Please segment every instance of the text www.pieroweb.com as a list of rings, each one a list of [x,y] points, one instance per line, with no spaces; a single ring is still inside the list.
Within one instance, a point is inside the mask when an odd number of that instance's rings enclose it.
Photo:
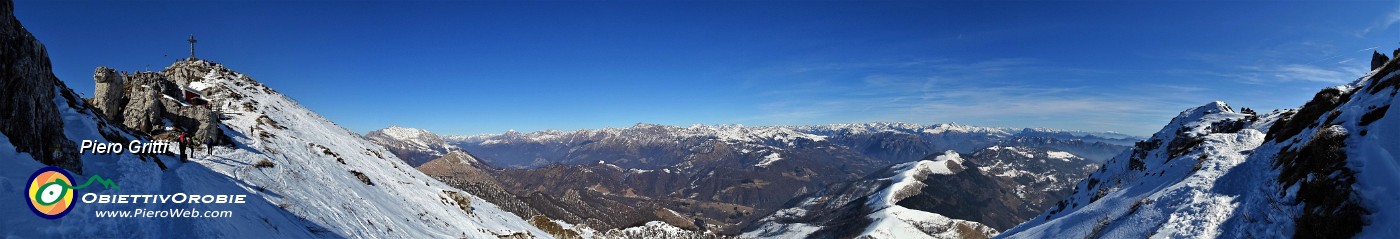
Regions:
[[[233,211],[221,210],[202,211],[195,209],[176,209],[148,210],[139,208],[132,210],[99,210],[95,211],[96,217],[103,218],[225,218],[232,217]]]
[[[97,204],[124,204],[149,203],[162,204],[166,203],[181,204],[204,204],[208,205],[219,204],[245,204],[246,195],[188,195],[184,193],[179,193],[163,195],[111,195],[88,193],[81,197],[82,202]],[[154,209],[138,208],[125,210],[94,210],[95,216],[99,218],[227,218],[233,216],[233,212],[226,210],[209,210],[203,211],[193,208],[176,208]]]

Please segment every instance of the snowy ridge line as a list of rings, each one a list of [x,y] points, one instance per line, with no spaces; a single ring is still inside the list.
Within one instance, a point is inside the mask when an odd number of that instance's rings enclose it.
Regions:
[[[1257,115],[1252,112],[1236,112],[1220,101],[1185,111],[1151,138],[1113,159],[1098,172],[1079,184],[1074,194],[1044,214],[1006,232],[1004,238],[1086,237],[1131,238],[1145,237],[1302,238],[1389,238],[1400,234],[1400,210],[1393,205],[1400,204],[1400,153],[1400,116],[1389,107],[1400,102],[1395,96],[1400,89],[1400,64],[1392,59],[1350,84],[1322,89],[1301,107]]]
[[[995,229],[977,222],[951,218],[940,214],[907,208],[896,203],[914,194],[918,194],[925,185],[922,181],[933,175],[953,175],[964,170],[964,159],[954,151],[947,151],[942,154],[918,161],[904,163],[892,166],[879,176],[848,186],[841,186],[837,194],[822,194],[804,199],[795,207],[782,209],[761,220],[752,228],[739,237],[744,238],[796,238],[809,237],[902,238],[970,238],[987,237],[998,234]],[[861,220],[808,221],[811,217],[826,218],[831,216],[844,218],[855,217],[862,218],[864,223],[856,222]],[[808,208],[838,215],[820,215],[808,213]],[[859,207],[864,209],[851,211],[837,208]],[[846,214],[842,213],[864,213],[860,214]]]
[[[896,206],[895,203],[922,189],[925,185],[922,181],[932,174],[950,175],[962,170],[963,160],[957,152],[949,150],[931,160],[923,160],[912,162],[904,163],[891,167],[900,172],[893,176],[885,179],[891,182],[889,186],[872,196],[868,206],[876,209]]]

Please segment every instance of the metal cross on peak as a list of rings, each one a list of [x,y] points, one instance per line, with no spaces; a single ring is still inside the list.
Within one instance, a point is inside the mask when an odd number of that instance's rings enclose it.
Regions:
[[[197,41],[193,35],[192,33],[187,41],[190,43],[190,57],[189,57],[191,60],[196,59],[195,56],[195,50],[194,46]]]

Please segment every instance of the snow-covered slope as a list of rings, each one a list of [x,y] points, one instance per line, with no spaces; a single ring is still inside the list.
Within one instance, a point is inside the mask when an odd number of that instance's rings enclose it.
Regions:
[[[283,95],[243,75],[211,62],[192,60],[178,62],[159,73],[196,86],[225,116],[218,126],[232,139],[231,147],[216,147],[211,155],[198,149],[189,163],[170,155],[139,156],[129,153],[102,154],[89,152],[75,156],[79,165],[69,165],[62,161],[47,161],[74,171],[74,183],[100,177],[111,180],[114,186],[74,189],[78,194],[127,195],[247,195],[243,204],[177,204],[128,200],[134,203],[76,203],[62,219],[43,219],[28,210],[23,192],[29,176],[44,166],[41,159],[15,146],[32,142],[13,141],[7,134],[0,134],[0,157],[7,165],[0,168],[0,192],[11,196],[0,197],[0,235],[24,238],[160,238],[165,237],[274,238],[350,237],[355,238],[446,238],[551,237],[525,221],[475,197],[430,178],[397,159],[386,150],[333,123]],[[32,125],[63,125],[58,130],[65,141],[93,140],[125,144],[132,139],[148,142],[152,139],[98,116],[95,109],[51,75],[43,47],[13,20],[11,1],[0,1],[0,29],[6,44],[13,43],[33,47],[23,56],[0,50],[0,69],[21,69],[29,75],[5,75],[5,82],[54,93],[51,98],[26,101],[5,101],[6,107],[25,113],[40,108],[56,108],[55,117],[34,117]],[[228,211],[227,218],[103,218],[96,215],[101,211],[137,211],[179,210]],[[4,95],[18,94],[6,86]],[[53,148],[60,153],[68,152],[68,148]]]
[[[0,198],[0,216],[0,234],[8,237],[49,238],[107,238],[130,237],[138,238],[183,237],[277,238],[332,237],[338,235],[281,208],[264,197],[250,196],[245,204],[223,204],[187,205],[151,203],[111,204],[76,204],[66,216],[55,220],[42,219],[23,206],[29,203],[22,192],[29,176],[44,166],[27,153],[18,152],[8,137],[0,134],[0,158],[6,162],[6,167],[0,167],[0,192],[9,196]],[[83,174],[75,174],[74,181],[83,182],[97,176],[112,180],[120,189],[93,187],[75,191],[79,193],[120,194],[140,195],[181,193],[210,195],[219,194],[254,194],[247,184],[211,170],[207,165],[198,163],[180,163],[178,158],[164,155],[145,159],[132,154],[83,154],[80,160],[84,169]],[[60,96],[49,102],[57,105],[64,123],[63,133],[70,139],[103,139],[103,133],[120,135],[128,139],[141,138],[118,128],[109,126],[91,111],[69,107],[69,98],[62,97],[67,88],[57,87]],[[234,217],[213,219],[205,218],[98,218],[95,214],[99,211],[132,211],[137,209],[150,210],[193,209],[203,211],[231,210]],[[157,158],[171,167],[163,172],[153,161]]]
[[[1216,102],[1185,111],[1151,138],[1110,161],[1098,172],[1079,184],[1072,196],[1038,217],[1003,234],[1006,238],[1087,237],[1128,238],[1152,237],[1305,238],[1392,238],[1400,234],[1400,208],[1400,164],[1395,153],[1400,151],[1400,120],[1389,107],[1398,102],[1395,96],[1400,80],[1395,75],[1400,63],[1392,60],[1351,84],[1324,89],[1299,109],[1274,112],[1260,116],[1235,111],[1221,102]]]
[[[218,147],[209,155],[198,151],[188,164],[170,156],[158,156],[170,169],[163,171],[150,161],[130,154],[84,154],[81,160],[86,171],[75,180],[82,181],[95,174],[115,181],[120,189],[87,189],[83,191],[107,194],[248,194],[248,204],[213,204],[196,206],[152,203],[138,204],[79,204],[64,218],[50,221],[32,215],[22,207],[3,207],[5,225],[0,233],[28,237],[153,237],[176,236],[253,238],[274,237],[441,238],[445,237],[494,238],[498,236],[549,237],[523,220],[488,203],[430,178],[402,162],[382,148],[300,106],[294,101],[240,74],[206,61],[183,61],[170,67],[208,72],[199,80],[211,85],[209,98],[229,101],[238,107],[226,109],[225,132],[233,132],[234,148]],[[57,97],[51,102],[59,107],[69,139],[104,139],[104,134],[116,134],[132,139],[140,137],[110,126],[86,108],[70,108],[70,98]],[[138,208],[148,210],[178,209],[225,210],[233,212],[233,218],[207,219],[171,218],[130,220],[94,217],[95,210],[133,210]],[[0,190],[13,193],[34,170],[42,166],[26,153],[16,152],[11,141],[0,139],[0,155],[13,163],[0,170]],[[19,197],[4,197],[6,205],[24,205]],[[271,167],[255,167],[261,161],[271,162]],[[66,88],[55,88],[63,96]]]
[[[515,234],[546,235],[516,216],[431,178],[416,170],[384,149],[335,124],[284,96],[240,73],[234,72],[218,64],[201,60],[178,62],[170,68],[206,73],[201,77],[190,81],[213,85],[205,91],[206,96],[234,107],[222,109],[229,118],[222,122],[233,132],[237,147],[215,149],[212,156],[200,156],[195,161],[231,178],[275,204],[284,205],[286,210],[344,236],[359,237],[399,237],[422,238],[461,237],[492,237]],[[269,160],[275,167],[257,168],[247,166],[263,160]],[[470,205],[459,204],[460,196],[468,197]]]
[[[0,135],[0,159],[5,165],[0,171],[0,209],[0,235],[9,238],[150,238],[173,237],[278,238],[300,238],[337,235],[327,233],[318,226],[280,208],[262,197],[248,197],[245,204],[161,204],[155,203],[87,204],[78,199],[65,216],[53,220],[41,218],[27,208],[28,198],[22,197],[30,175],[47,165],[40,162],[45,156],[36,156],[15,146],[42,142],[33,142],[34,138],[11,138],[25,133],[11,131]],[[44,96],[20,101],[0,100],[1,108],[13,110],[11,114],[0,118],[21,120],[27,122],[9,122],[6,126],[36,126],[30,130],[67,141],[96,140],[126,141],[135,139],[148,140],[100,117],[70,89],[52,76],[45,48],[14,19],[12,1],[4,0],[0,2],[0,38],[7,49],[0,52],[0,69],[4,69],[1,96]],[[49,163],[65,167],[74,174],[73,182],[84,182],[97,176],[111,180],[116,187],[108,188],[97,186],[73,190],[78,193],[143,195],[181,193],[209,195],[214,194],[251,194],[246,184],[211,170],[203,164],[179,162],[176,158],[167,155],[142,157],[131,154],[78,154],[74,145],[50,150],[71,151],[73,156]],[[151,210],[192,209],[204,211],[233,211],[232,217],[218,218],[99,218],[94,214],[99,211],[132,211],[136,209]],[[31,118],[12,118],[17,113],[46,112],[40,109],[52,109],[53,118],[39,114]],[[156,160],[165,162],[170,167],[164,171],[157,165]],[[13,46],[23,46],[28,49],[18,49]]]
[[[1174,222],[1190,218],[1218,218],[1218,213],[1227,213],[1234,209],[1234,196],[1218,192],[1212,183],[1227,171],[1242,163],[1246,153],[1260,144],[1264,136],[1258,128],[1247,128],[1232,132],[1212,132],[1212,126],[1222,122],[1236,122],[1245,120],[1248,115],[1235,112],[1224,103],[1215,102],[1183,112],[1154,137],[1109,162],[1101,170],[1079,184],[1073,194],[1047,213],[1003,234],[1015,237],[1040,238],[1052,236],[1086,237],[1132,237],[1151,235],[1169,220]],[[1219,232],[1218,228],[1196,228],[1177,236],[1206,235]]]

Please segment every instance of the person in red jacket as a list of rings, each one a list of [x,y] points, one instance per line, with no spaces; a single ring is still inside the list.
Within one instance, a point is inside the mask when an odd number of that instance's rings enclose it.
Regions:
[[[184,132],[181,132],[179,135],[178,141],[180,145],[180,156],[181,162],[188,162],[188,157],[189,141]]]

